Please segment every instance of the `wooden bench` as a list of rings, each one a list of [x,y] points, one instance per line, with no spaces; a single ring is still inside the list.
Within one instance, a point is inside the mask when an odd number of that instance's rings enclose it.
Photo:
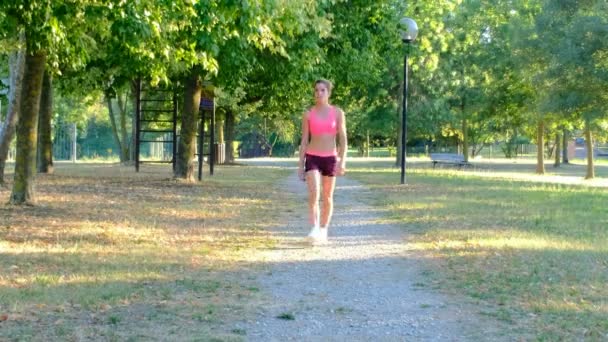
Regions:
[[[460,154],[450,153],[431,153],[430,156],[434,169],[437,164],[447,164],[458,165],[459,169],[466,166],[470,166],[470,164],[464,160],[464,156]]]

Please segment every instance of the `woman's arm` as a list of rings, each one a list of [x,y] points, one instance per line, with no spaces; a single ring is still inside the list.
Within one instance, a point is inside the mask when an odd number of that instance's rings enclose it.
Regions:
[[[347,133],[346,129],[345,114],[340,108],[338,112],[339,114],[338,142],[339,146],[338,148],[339,164],[339,169],[338,171],[341,176],[345,173],[346,163],[346,158],[348,146],[347,143]]]
[[[302,116],[302,130],[300,147],[299,152],[299,165],[298,163],[299,168],[298,172],[299,176],[303,179],[304,175],[304,171],[305,155],[309,141],[309,127],[307,114],[305,111]]]

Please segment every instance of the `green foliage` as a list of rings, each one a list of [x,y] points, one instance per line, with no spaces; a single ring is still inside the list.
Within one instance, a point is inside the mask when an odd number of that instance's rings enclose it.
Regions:
[[[122,94],[138,76],[155,84],[180,84],[184,76],[196,67],[217,89],[219,114],[228,109],[235,114],[243,135],[253,128],[260,132],[265,118],[268,140],[273,133],[282,141],[297,144],[301,113],[312,105],[312,82],[321,77],[331,79],[336,86],[331,100],[346,111],[350,141],[360,146],[368,133],[391,144],[396,144],[402,94],[404,45],[399,38],[397,23],[403,15],[416,19],[421,31],[409,48],[411,72],[408,135],[412,141],[456,141],[464,138],[462,120],[467,119],[467,134],[471,143],[478,147],[496,141],[508,141],[516,136],[533,135],[538,118],[544,118],[548,130],[580,128],[584,118],[589,118],[596,129],[605,126],[608,98],[604,89],[608,81],[607,6],[606,1],[501,0],[497,1],[471,0],[430,1],[363,0],[347,1],[281,0],[178,2],[102,0],[79,1],[55,0],[0,3],[0,51],[5,52],[15,48],[17,31],[27,28],[29,48],[47,50],[50,66],[64,77],[55,78],[63,93],[84,97],[97,90]]]
[[[549,64],[545,75],[551,85],[543,102],[543,109],[548,112],[572,112],[580,114],[587,118],[595,119],[605,116],[608,107],[605,100],[605,87],[608,80],[608,69],[602,62],[602,57],[608,54],[608,4],[603,1],[563,2],[555,2],[547,1],[541,15],[537,18],[539,29],[551,29],[555,38],[543,41],[542,49],[548,54]]]
[[[89,158],[93,159],[102,158],[106,158],[118,155],[120,152],[117,148],[112,138],[112,128],[107,120],[100,120],[96,118],[88,120],[84,129],[80,130],[78,134],[78,146],[79,144],[78,158]]]
[[[92,120],[109,124],[108,113],[108,109],[103,104],[100,92],[94,92],[85,97],[56,94],[54,101],[54,116],[53,120],[57,122],[63,122],[76,123],[80,130],[86,127],[88,121]]]
[[[14,42],[18,31],[25,30],[27,48],[29,52],[42,51],[47,55],[47,64],[55,71],[59,71],[59,65],[67,65],[72,68],[82,68],[96,51],[95,42],[90,35],[92,31],[102,29],[107,7],[99,0],[69,1],[56,0],[52,1],[17,1],[3,2],[0,6],[0,11],[6,15],[0,17],[0,39],[6,42]]]

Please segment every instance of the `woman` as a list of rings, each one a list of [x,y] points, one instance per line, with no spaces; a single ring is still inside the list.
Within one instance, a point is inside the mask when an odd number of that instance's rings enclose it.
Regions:
[[[298,176],[307,182],[309,197],[309,218],[312,228],[307,237],[313,242],[325,242],[327,238],[327,233],[333,210],[333,194],[335,186],[335,176],[341,176],[345,174],[347,143],[345,116],[342,110],[329,104],[332,87],[331,81],[322,79],[315,82],[315,104],[309,111],[304,113],[302,119],[302,140],[300,148],[300,154]],[[322,201],[321,211],[319,209],[319,201],[320,197]]]

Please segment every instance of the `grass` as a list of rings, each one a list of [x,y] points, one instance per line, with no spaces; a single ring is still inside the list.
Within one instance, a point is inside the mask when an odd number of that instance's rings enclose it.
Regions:
[[[277,212],[287,212],[300,205],[272,183],[294,171],[275,166],[277,161],[260,160],[257,167],[217,167],[215,177],[205,176],[203,183],[187,184],[174,181],[166,166],[145,166],[140,173],[114,164],[56,163],[56,174],[37,176],[37,207],[6,206],[10,187],[0,189],[0,340],[176,340],[235,341],[246,339],[246,332],[233,324],[253,312],[261,294],[251,267],[259,249],[274,247],[267,229],[282,222]],[[608,198],[608,166],[598,162],[596,181],[583,181],[584,165],[571,165],[556,169],[548,167],[548,176],[534,176],[533,159],[483,161],[470,170],[458,171],[448,168],[432,170],[427,159],[408,158],[408,186],[399,186],[399,170],[391,167],[390,159],[356,159],[349,161],[349,175],[369,185],[375,194],[374,204],[386,210],[385,222],[401,225],[408,234],[407,246],[418,254],[425,268],[413,287],[438,289],[456,296],[466,296],[477,304],[481,313],[510,324],[514,335],[539,340],[604,340],[608,339],[608,213],[605,209]],[[278,319],[295,320],[294,313],[284,312]],[[336,308],[336,314],[348,314],[349,308]],[[295,166],[293,159],[283,165]]]
[[[5,318],[0,324],[0,340],[180,340],[196,338],[203,340],[242,340],[244,332],[232,325],[247,315],[260,295],[250,271],[248,259],[255,249],[271,247],[274,242],[265,229],[278,223],[273,213],[289,203],[289,198],[274,186],[273,180],[283,178],[287,171],[278,168],[216,167],[216,175],[194,185],[173,181],[167,166],[144,166],[139,174],[131,168],[110,164],[79,164],[57,163],[54,175],[38,175],[36,189],[38,204],[34,207],[6,206],[12,184],[0,189],[0,316]]]
[[[284,320],[295,320],[295,318],[294,314],[287,312],[286,313],[282,313],[277,316],[276,318]]]
[[[375,204],[387,209],[386,221],[399,225],[410,234],[407,243],[411,249],[417,252],[426,267],[425,273],[445,291],[455,295],[465,295],[478,304],[481,312],[513,325],[515,336],[532,336],[536,340],[608,340],[608,218],[608,190],[605,186],[605,180],[583,181],[584,166],[570,165],[558,170],[548,168],[554,175],[539,177],[532,175],[533,165],[496,162],[481,165],[470,171],[457,171],[450,169],[429,169],[427,161],[411,163],[407,173],[408,186],[400,186],[398,169],[387,167],[387,163],[351,162],[350,175],[369,185],[376,193]],[[599,166],[597,173],[605,176],[607,171],[605,166]]]

